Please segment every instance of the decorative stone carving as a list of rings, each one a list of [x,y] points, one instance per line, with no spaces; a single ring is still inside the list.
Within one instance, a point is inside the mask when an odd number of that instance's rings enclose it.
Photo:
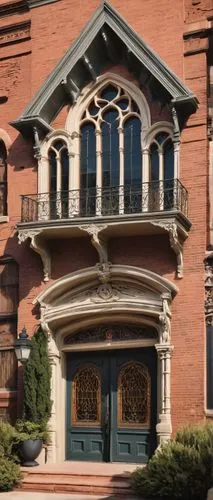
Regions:
[[[163,294],[162,297],[162,304],[163,312],[159,314],[160,332],[160,343],[162,344],[166,344],[170,343],[171,339],[171,311],[169,305],[171,301],[171,296],[167,295],[168,294]]]
[[[205,267],[205,308],[206,320],[208,324],[212,324],[213,310],[213,256],[210,256],[210,257],[206,259],[204,263]]]
[[[115,343],[122,341],[152,339],[157,339],[157,331],[152,327],[148,326],[140,327],[136,327],[132,325],[124,325],[126,326],[116,324],[108,325],[103,324],[97,327],[91,328],[81,331],[73,333],[65,337],[64,341],[64,345],[86,344],[102,342],[106,343],[111,342]]]
[[[30,21],[26,21],[22,22],[13,24],[8,26],[4,26],[0,28],[0,46],[7,44],[17,43],[17,41],[21,42],[30,39]]]
[[[107,244],[105,239],[100,234],[103,230],[107,228],[107,224],[98,224],[100,225],[94,224],[90,224],[86,225],[83,225],[79,226],[80,229],[87,232],[91,237],[91,242],[94,247],[95,247],[98,253],[100,262],[102,265],[103,263],[107,264],[108,262]]]
[[[171,248],[173,249],[177,257],[177,278],[181,279],[182,277],[183,279],[183,245],[180,239],[177,228],[177,224],[173,222],[159,221],[151,221],[152,225],[158,226],[162,228],[169,233],[169,239]]]
[[[120,298],[118,290],[117,291],[115,287],[113,288],[110,284],[104,283],[103,283],[94,291],[92,291],[90,296],[91,300],[95,303],[100,302],[118,301]]]
[[[107,262],[105,263],[96,265],[98,278],[101,283],[108,283],[110,279],[110,271],[111,263]]]
[[[48,250],[43,246],[39,240],[39,237],[41,233],[41,230],[33,230],[29,229],[29,230],[25,229],[21,230],[21,228],[18,232],[18,240],[19,244],[25,242],[29,237],[30,241],[30,247],[36,252],[40,255],[42,262],[43,265],[44,279],[45,282],[49,281],[49,279],[51,271],[51,259]]]
[[[34,139],[34,144],[33,148],[34,152],[34,156],[37,160],[41,160],[41,146],[38,131],[36,126],[33,127]]]

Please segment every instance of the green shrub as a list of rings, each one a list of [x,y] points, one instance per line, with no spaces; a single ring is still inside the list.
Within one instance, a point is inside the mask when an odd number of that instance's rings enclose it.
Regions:
[[[207,491],[213,484],[213,427],[208,425],[192,427],[187,426],[178,432],[175,440],[168,441],[161,446],[150,460],[148,464],[145,468],[139,468],[133,473],[132,480],[132,485],[135,492],[150,498],[158,498],[172,500],[205,500],[207,495]]]
[[[23,383],[24,383],[24,409],[23,416],[25,420],[33,422],[46,422],[49,420],[51,413],[51,409],[52,403],[50,398],[51,390],[50,386],[51,376],[51,369],[49,361],[47,344],[48,342],[47,336],[40,327],[31,339],[31,350],[28,362],[26,364]]]
[[[15,428],[8,423],[1,422],[0,425],[0,455],[10,459],[15,458],[15,456],[14,445],[17,439],[17,433]]]
[[[13,487],[19,485],[21,480],[20,468],[19,467],[16,463],[9,459],[2,456],[0,458],[0,491],[8,491],[13,489]]]
[[[42,439],[43,443],[48,443],[49,441],[49,434],[47,428],[47,426],[45,422],[41,422],[41,423],[22,420],[18,420],[16,423],[16,442],[19,443],[29,439],[35,440],[36,439]]]

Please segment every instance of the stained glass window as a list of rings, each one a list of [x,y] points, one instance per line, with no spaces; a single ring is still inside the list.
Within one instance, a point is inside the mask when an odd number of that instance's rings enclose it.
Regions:
[[[87,365],[79,369],[79,371],[76,374],[73,381],[72,386],[72,400],[73,402],[72,407],[73,423],[81,425],[90,424],[96,424],[100,423],[100,415],[101,407],[100,409],[101,399],[101,385],[100,374],[98,370],[95,366]]]
[[[135,362],[131,362],[121,368],[118,381],[118,396],[119,420],[118,424],[122,426],[131,425],[138,427],[149,424],[150,414],[150,377],[147,368],[142,364]]]

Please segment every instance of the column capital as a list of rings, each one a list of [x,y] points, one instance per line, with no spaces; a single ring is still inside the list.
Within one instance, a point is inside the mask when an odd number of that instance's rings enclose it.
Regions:
[[[160,343],[162,344],[155,344],[155,348],[156,348],[159,359],[162,359],[171,358],[173,353],[174,347],[174,346],[170,344],[166,344]]]

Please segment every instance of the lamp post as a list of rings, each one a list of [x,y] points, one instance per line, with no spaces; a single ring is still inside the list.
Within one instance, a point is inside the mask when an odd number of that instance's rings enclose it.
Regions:
[[[29,357],[31,348],[31,342],[28,335],[25,327],[24,326],[22,330],[19,334],[19,338],[15,341],[15,353],[18,361],[19,361],[24,365],[27,361]]]

